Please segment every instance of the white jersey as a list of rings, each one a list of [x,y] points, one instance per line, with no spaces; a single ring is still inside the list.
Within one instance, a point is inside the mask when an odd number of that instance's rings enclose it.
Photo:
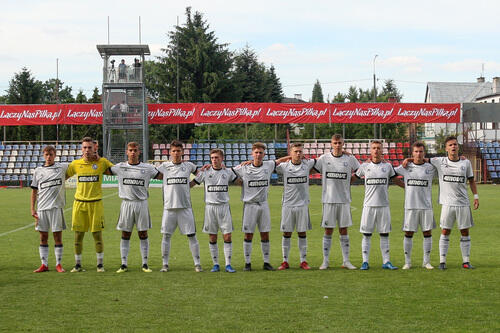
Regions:
[[[37,189],[37,210],[46,210],[56,208],[64,208],[65,204],[65,175],[69,164],[65,163],[55,163],[50,166],[42,166],[35,169],[31,185],[32,189]]]
[[[198,184],[204,183],[205,193],[205,203],[210,204],[223,204],[229,202],[229,183],[234,181],[237,177],[236,173],[231,169],[214,169],[212,167],[199,173],[193,180]]]
[[[196,174],[197,166],[190,162],[183,162],[176,164],[170,161],[162,163],[157,169],[163,174],[163,189],[164,209],[187,208],[191,208],[190,189],[190,174]]]
[[[134,201],[139,200],[147,200],[149,195],[148,190],[149,184],[151,179],[156,177],[159,172],[153,165],[141,162],[137,164],[130,164],[127,162],[121,162],[110,168],[113,174],[118,176],[119,197],[122,199]]]
[[[359,178],[364,177],[365,187],[364,207],[384,207],[389,206],[388,187],[390,178],[395,177],[395,172],[391,164],[384,162],[375,163],[371,162],[361,164],[356,174]]]
[[[344,154],[339,157],[335,157],[332,153],[328,153],[319,157],[314,168],[317,171],[322,174],[322,203],[351,203],[351,191],[350,186],[352,173],[357,171],[360,165],[356,158],[352,155],[348,155]]]
[[[431,164],[436,167],[439,178],[439,203],[443,205],[456,206],[470,206],[467,188],[467,179],[473,178],[473,173],[472,166],[469,160],[464,160],[452,161],[447,157],[435,157],[430,160]]]
[[[261,166],[257,167],[252,164],[246,165],[239,165],[233,168],[234,172],[242,179],[243,183],[242,187],[241,200],[246,203],[258,203],[267,201],[271,175],[274,170],[276,165],[275,161],[264,161]]]
[[[431,164],[427,163],[419,164],[409,163],[407,167],[399,166],[395,169],[395,172],[403,177],[405,186],[405,209],[432,209],[432,181],[436,174],[436,169]]]
[[[284,184],[282,201],[282,205],[289,207],[307,206],[309,203],[309,175],[310,171],[314,166],[317,160],[311,159],[304,159],[298,164],[293,164],[291,160],[280,164],[276,166],[277,173],[282,174]]]

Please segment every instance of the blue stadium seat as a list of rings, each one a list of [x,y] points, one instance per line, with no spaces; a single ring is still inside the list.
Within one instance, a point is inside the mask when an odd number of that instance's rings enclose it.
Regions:
[[[196,155],[190,155],[190,161],[195,161],[196,159]]]
[[[11,151],[10,150],[6,150],[5,152],[4,150],[4,156],[10,156],[11,155]]]
[[[30,144],[26,146],[28,147],[25,149],[29,150],[33,150],[34,148],[34,146]]]
[[[497,160],[494,160],[494,165],[496,166],[500,165],[500,160],[499,159],[495,159]]]
[[[0,174],[4,175],[6,173],[5,169],[0,169]]]
[[[493,165],[493,162],[490,158],[488,161],[487,159],[487,164],[488,166]]]
[[[483,158],[486,159],[490,159],[490,154],[483,154]]]
[[[12,150],[19,150],[19,145],[18,144],[14,144],[13,146],[12,144]]]
[[[67,150],[71,149],[70,148],[69,144],[65,144],[65,146],[64,144],[62,149]]]
[[[500,154],[500,148],[496,147],[498,148],[494,148],[496,153],[499,154]]]
[[[38,162],[39,158],[38,156],[32,156],[31,161],[34,162]]]
[[[27,162],[23,162],[22,164],[22,168],[29,168],[29,163]]]
[[[232,155],[226,155],[225,158],[226,161],[232,161]]]
[[[22,174],[24,175],[20,175],[19,178],[20,181],[26,181],[26,177],[27,179],[26,175]]]
[[[225,148],[223,143],[218,143],[217,146],[218,149],[224,149]]]
[[[3,156],[1,161],[4,162],[8,162],[9,160],[9,158],[4,156],[4,158]]]
[[[239,155],[239,149],[237,148],[233,148],[233,153],[232,151],[233,155]]]
[[[13,175],[11,178],[12,181],[18,181],[19,179],[18,175]]]
[[[496,179],[499,178],[499,173],[495,172],[491,172],[490,175],[492,179]]]
[[[0,182],[4,180],[2,175],[0,175]]]
[[[22,145],[19,145],[19,149],[22,150],[26,150],[27,148],[28,147],[24,144],[20,144]]]
[[[5,150],[5,146],[0,144],[0,150],[3,150],[1,151]]]
[[[5,175],[3,178],[4,181],[10,181],[11,178],[10,175]]]
[[[277,180],[278,179],[278,175],[276,173],[272,173],[271,176],[271,180]]]
[[[202,155],[196,155],[196,160],[198,161],[202,161],[203,159]]]
[[[487,168],[489,172],[491,172],[495,171],[495,166],[491,165],[489,166],[487,167],[489,168]]]
[[[16,159],[17,162],[24,162],[24,157],[22,156],[18,156]]]
[[[499,154],[490,154],[490,158],[493,159],[497,159]]]
[[[5,150],[12,150],[12,146],[10,145],[5,145]]]
[[[206,148],[203,150],[203,154],[207,155],[208,153],[209,155],[210,149]]]
[[[31,156],[25,156],[24,161],[26,162],[30,162],[31,160]]]
[[[196,164],[197,167],[202,167],[203,165],[204,164],[200,161],[199,160]]]
[[[495,148],[488,148],[487,151],[488,149],[488,153],[492,154],[495,153]]]
[[[2,162],[1,164],[0,162],[0,168],[4,169],[7,168],[7,163]]]
[[[18,152],[18,156],[25,156],[26,153],[25,150],[19,150]]]
[[[34,150],[33,153],[34,156],[39,156],[40,154],[40,150]]]
[[[230,143],[226,143],[225,145],[225,149],[230,149],[232,147]]]
[[[210,145],[210,149],[214,149],[217,148],[217,144],[215,143],[211,143]]]
[[[32,156],[33,155],[33,151],[31,150],[26,150],[26,156]]]
[[[231,148],[226,148],[225,151],[226,156],[227,155],[231,155],[233,153]]]
[[[239,144],[237,143],[233,143],[232,146],[233,149],[235,149],[239,148]]]
[[[267,144],[267,148],[269,149],[273,148],[274,149],[275,148],[275,144],[272,142],[271,142]]]
[[[61,156],[61,162],[67,162],[67,156]]]
[[[72,162],[75,158],[76,157],[70,156],[68,156],[68,162]]]
[[[240,149],[246,149],[246,144],[244,143],[240,143],[239,146]]]
[[[233,166],[233,162],[232,161],[228,161],[224,164],[228,167],[232,167]]]
[[[197,149],[195,148],[199,148],[197,143],[193,143],[192,146],[192,148]]]
[[[60,144],[57,144],[55,148],[57,149],[55,150],[62,150],[63,148],[64,147]]]
[[[191,149],[190,151],[190,155],[196,155],[197,154],[197,150],[195,149]]]
[[[22,163],[18,162],[15,163],[15,168],[22,168]]]
[[[499,172],[500,170],[500,165],[496,165],[498,166],[495,166],[495,171]]]
[[[34,169],[37,167],[37,163],[33,162],[31,162],[29,166],[29,168]]]

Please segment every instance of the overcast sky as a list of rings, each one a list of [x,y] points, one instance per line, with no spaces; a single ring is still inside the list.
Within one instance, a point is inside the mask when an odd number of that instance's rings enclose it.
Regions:
[[[500,75],[499,19],[500,1],[438,1],[363,1],[274,1],[270,0],[236,1],[74,1],[70,0],[18,1],[2,0],[0,18],[0,94],[5,94],[10,78],[24,66],[31,70],[36,78],[43,81],[56,75],[56,58],[59,58],[59,76],[64,83],[90,96],[92,89],[102,83],[102,62],[95,45],[107,43],[107,17],[110,16],[110,42],[118,44],[134,44],[139,42],[138,17],[142,20],[142,43],[150,45],[152,57],[161,55],[160,48],[167,46],[167,32],[173,29],[177,18],[184,23],[186,5],[202,13],[221,43],[229,43],[230,50],[239,50],[247,44],[257,52],[259,59],[269,66],[274,65],[283,85],[285,95],[290,97],[299,92],[306,101],[310,98],[313,85],[317,78],[321,82],[325,98],[347,90],[351,84],[366,89],[373,85],[374,56],[378,55],[374,65],[380,88],[384,80],[393,78],[404,95],[403,102],[424,102],[426,82],[433,81],[474,82],[481,73],[483,63],[486,80]]]

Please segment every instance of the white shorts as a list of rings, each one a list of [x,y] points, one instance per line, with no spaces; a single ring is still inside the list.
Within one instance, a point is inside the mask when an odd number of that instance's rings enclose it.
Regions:
[[[352,218],[351,213],[350,204],[338,203],[323,203],[323,211],[322,222],[321,226],[324,228],[334,228],[337,226],[340,228],[344,228],[352,226]]]
[[[405,213],[404,218],[402,230],[407,231],[416,232],[418,229],[419,224],[423,232],[431,230],[436,228],[436,223],[434,218],[433,209],[405,209]]]
[[[474,224],[471,210],[469,206],[451,206],[443,205],[441,210],[440,223],[440,227],[443,229],[452,229],[454,224],[455,220],[457,221],[457,226],[459,230],[471,228]]]
[[[163,213],[162,222],[161,233],[166,234],[173,234],[178,226],[181,234],[185,235],[196,234],[196,227],[193,213],[192,208],[178,208],[176,209],[165,209]]]
[[[280,230],[283,232],[293,232],[295,228],[297,232],[305,232],[312,229],[312,226],[310,221],[309,212],[308,206],[295,206],[291,207],[283,206],[282,211],[281,225]]]
[[[135,201],[123,200],[121,204],[120,213],[117,224],[116,229],[122,231],[131,232],[135,223],[137,231],[146,231],[152,228],[152,225],[147,200],[139,201]]]
[[[53,232],[58,232],[66,229],[66,225],[65,223],[63,209],[61,208],[52,208],[54,209],[41,210],[37,212],[39,218],[38,220],[38,224],[36,228],[37,231],[45,232],[49,232],[49,228]]]
[[[271,228],[270,213],[269,206],[267,201],[259,203],[244,203],[243,211],[242,228],[243,233],[254,233],[254,232],[257,225],[260,232],[269,232]]]
[[[364,207],[362,213],[360,227],[360,233],[373,233],[376,227],[378,233],[389,233],[391,230],[391,216],[389,207]]]
[[[222,234],[227,234],[233,231],[232,217],[231,216],[230,206],[227,202],[226,204],[205,204],[205,211],[203,232],[210,234],[217,234],[220,228]]]

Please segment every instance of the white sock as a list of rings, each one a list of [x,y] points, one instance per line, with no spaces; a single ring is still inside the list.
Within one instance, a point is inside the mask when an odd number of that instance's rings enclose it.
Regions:
[[[380,248],[383,260],[383,264],[384,264],[390,261],[390,252],[389,237],[387,236],[380,236]]]
[[[430,263],[430,256],[432,249],[432,236],[426,237],[424,235],[423,242],[423,264]]]
[[[350,258],[350,244],[349,235],[340,235],[339,241],[340,243],[343,259],[344,264],[345,263],[350,261],[349,256]]]
[[[460,246],[462,254],[463,259],[463,263],[470,262],[470,253],[471,241],[470,236],[462,236],[460,240]]]
[[[307,251],[307,238],[305,237],[300,237],[299,235],[298,240],[298,244],[300,256],[300,262],[304,262],[306,261]]]
[[[63,255],[63,246],[62,244],[58,245],[56,244],[54,247],[55,256],[56,260],[56,265],[62,264],[61,263]]]
[[[104,253],[102,252],[98,253],[96,253],[97,263],[97,265],[103,265],[103,261]]]
[[[332,240],[332,236],[330,235],[324,235],[323,238],[323,263],[327,263],[326,264],[329,262],[329,258]]]
[[[291,237],[287,237],[283,236],[282,239],[282,250],[283,260],[284,262],[288,262],[289,255],[290,251],[291,243]]]
[[[40,243],[39,248],[39,253],[42,265],[48,266],[48,261],[49,249],[48,245],[41,245]]]
[[[171,243],[171,234],[164,233],[163,236],[161,245],[161,249],[163,266],[165,266],[169,264],[169,259]]]
[[[267,241],[261,241],[261,247],[263,258],[264,263],[269,263],[270,251],[270,244],[269,240]]]
[[[441,263],[446,263],[446,257],[448,252],[449,246],[449,235],[445,235],[441,234],[439,242],[440,262]]]
[[[232,251],[232,242],[224,242],[224,250],[225,262],[226,266],[229,265],[231,265]]]
[[[127,266],[128,262],[128,257],[130,246],[130,239],[126,239],[122,238],[120,244],[121,261],[122,265],[123,265]]]
[[[218,254],[218,247],[217,242],[213,243],[209,242],[209,247],[212,259],[214,265],[219,265]]]
[[[411,265],[411,258],[413,242],[413,238],[411,237],[404,236],[404,244],[405,264]]]
[[[75,259],[75,263],[81,265],[82,254],[76,254],[74,255]]]
[[[188,237],[189,242],[189,246],[192,254],[193,260],[195,265],[200,265],[200,250],[199,243],[195,235]]]
[[[250,241],[244,240],[243,245],[244,254],[245,258],[245,262],[246,264],[251,263],[252,244],[252,241]]]
[[[369,262],[370,251],[371,245],[371,236],[369,236],[363,235],[362,242],[362,258],[363,262]]]
[[[142,264],[144,265],[148,265],[149,249],[149,238],[147,237],[143,239],[140,239],[140,248],[142,259]]]

